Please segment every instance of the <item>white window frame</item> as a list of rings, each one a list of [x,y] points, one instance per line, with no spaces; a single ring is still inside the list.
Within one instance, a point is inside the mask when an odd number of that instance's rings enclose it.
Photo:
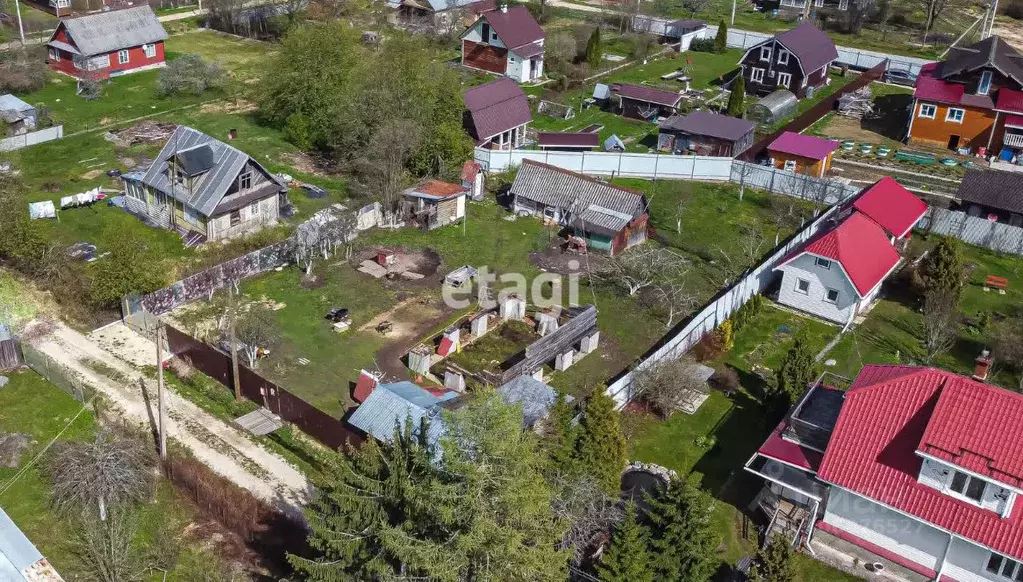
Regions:
[[[759,83],[763,83],[765,69],[761,68],[751,68],[751,74],[750,78],[751,82]]]
[[[128,49],[122,49],[118,51],[118,64],[128,64],[130,60],[130,54]]]
[[[58,49],[51,47],[48,50],[50,60],[54,62],[61,62],[60,52]]]
[[[950,477],[945,488],[945,492],[949,495],[962,500],[975,506],[982,507],[985,492],[991,483],[986,480],[962,471],[952,469]],[[966,492],[974,480],[983,483],[983,487],[980,492],[979,499],[975,499],[967,495]],[[962,475],[965,479],[962,492],[957,491],[953,489],[953,483],[958,475]]]
[[[1023,564],[1016,560],[995,552],[990,552],[990,555],[984,566],[984,571],[1000,578],[1017,582],[1023,580]],[[991,569],[991,564],[996,557],[998,560],[994,570]],[[1012,568],[1008,575],[1004,573],[1007,566]]]
[[[824,301],[831,304],[837,304],[840,298],[840,293],[837,289],[825,288]],[[833,292],[835,296],[833,300],[829,297]]]
[[[797,168],[797,164],[796,160],[789,159],[784,161],[783,166],[783,170],[790,171],[796,171]]]
[[[769,46],[761,46],[760,49],[760,61],[770,62],[772,57],[773,51],[773,47]]]
[[[788,88],[791,82],[791,73],[783,73],[779,72],[777,76],[777,83],[779,87],[783,87]]]
[[[952,108],[948,108],[945,120],[947,122],[957,123],[962,124],[965,118],[965,109],[959,108]],[[957,114],[956,116],[953,116],[953,112]]]
[[[918,115],[918,117],[930,119],[935,119],[937,109],[936,105],[931,104],[927,103],[921,103]],[[929,114],[927,113],[929,110]]]
[[[156,55],[156,45],[152,43],[148,44],[143,44],[143,50],[146,58],[154,58]]]
[[[980,95],[987,95],[990,91],[993,75],[990,70],[984,70],[982,73],[981,79],[978,85],[977,94]]]
[[[797,278],[795,289],[797,293],[808,295],[810,288],[811,284],[809,280],[800,278]],[[801,288],[804,283],[807,289]]]
[[[819,257],[815,257],[815,266],[826,269],[826,270],[830,270],[832,261],[828,259]]]
[[[781,49],[778,54],[777,64],[787,65],[789,62],[789,57],[790,53],[785,49]]]

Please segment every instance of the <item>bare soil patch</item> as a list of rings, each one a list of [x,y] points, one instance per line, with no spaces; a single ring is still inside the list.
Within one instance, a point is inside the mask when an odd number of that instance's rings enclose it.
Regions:
[[[446,323],[455,312],[442,303],[426,298],[415,297],[404,300],[387,312],[381,314],[360,328],[360,330],[375,333],[376,326],[385,321],[391,322],[392,328],[385,334],[389,341],[378,351],[376,360],[386,379],[409,379],[408,371],[403,361],[405,354],[419,343],[424,336]]]
[[[80,178],[87,180],[91,180],[96,178],[102,175],[102,171],[97,169],[96,169],[83,173]]]
[[[230,101],[221,101],[203,104],[200,108],[200,113],[211,114],[236,114],[249,113],[255,111],[258,107],[256,103],[252,101],[244,99],[235,99]]]
[[[320,176],[330,176],[329,172],[311,156],[298,152],[289,152],[280,154],[280,162],[291,167],[297,171],[308,174]]]
[[[379,279],[387,287],[396,290],[411,289],[435,288],[441,284],[443,277],[439,272],[442,262],[440,255],[432,249],[423,249],[411,250],[399,247],[366,247],[355,251],[351,263],[355,268],[365,260],[375,261],[378,251],[388,251],[394,253],[394,263],[387,268],[396,275]],[[420,279],[412,280],[404,278],[397,274],[406,271],[424,276]]]
[[[600,270],[608,263],[605,255],[594,252],[584,254],[565,250],[559,239],[556,244],[544,250],[530,253],[530,259],[533,264],[544,271],[565,275],[583,273],[592,273]]]
[[[28,447],[31,441],[28,435],[20,433],[12,433],[10,434],[0,434],[0,467],[9,468],[16,468],[19,466],[21,457]]]

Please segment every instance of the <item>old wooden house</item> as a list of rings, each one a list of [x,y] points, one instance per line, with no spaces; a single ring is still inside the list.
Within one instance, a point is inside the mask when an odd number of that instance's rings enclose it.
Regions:
[[[151,8],[147,4],[134,7],[61,19],[47,43],[47,62],[53,70],[80,79],[101,79],[161,67],[165,64],[164,42],[169,36]]]
[[[620,114],[625,117],[650,121],[655,121],[661,117],[667,117],[676,113],[682,97],[680,93],[645,86],[629,84],[613,84],[611,90],[618,98],[618,109]]]
[[[831,39],[808,20],[790,30],[782,32],[747,49],[739,61],[744,79],[746,93],[763,96],[780,89],[787,89],[800,98],[811,96],[818,89],[828,83],[828,68],[838,57],[837,48]]]
[[[428,179],[404,191],[404,207],[407,215],[411,221],[425,229],[429,230],[453,223],[465,217],[466,207],[466,200],[469,190],[466,186]]]
[[[195,129],[179,125],[152,164],[143,172],[132,172],[122,176],[125,184],[125,209],[158,226],[175,230],[195,241],[227,239],[278,223],[281,205],[286,204],[286,186],[283,181],[245,153]]]
[[[659,125],[658,150],[681,154],[733,157],[737,156],[752,146],[756,124],[750,121],[704,111],[695,111],[684,117],[675,115],[670,117]]]

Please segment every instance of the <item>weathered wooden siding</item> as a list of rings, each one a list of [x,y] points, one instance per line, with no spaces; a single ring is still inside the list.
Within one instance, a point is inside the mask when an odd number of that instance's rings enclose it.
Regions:
[[[475,43],[471,41],[465,40],[462,47],[463,53],[463,65],[500,74],[504,74],[507,68],[507,57],[508,53],[507,49],[485,44]]]

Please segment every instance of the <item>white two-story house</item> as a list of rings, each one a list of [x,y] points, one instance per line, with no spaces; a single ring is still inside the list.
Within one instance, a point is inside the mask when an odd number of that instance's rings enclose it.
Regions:
[[[866,365],[845,392],[819,383],[811,388],[747,464],[746,469],[768,481],[756,504],[772,516],[772,529],[782,531],[813,555],[837,538],[860,547],[881,564],[898,565],[928,579],[949,582],[1007,582],[1023,580],[1023,482],[1023,395],[935,368],[909,366]],[[978,360],[978,374],[983,378],[990,361]]]

